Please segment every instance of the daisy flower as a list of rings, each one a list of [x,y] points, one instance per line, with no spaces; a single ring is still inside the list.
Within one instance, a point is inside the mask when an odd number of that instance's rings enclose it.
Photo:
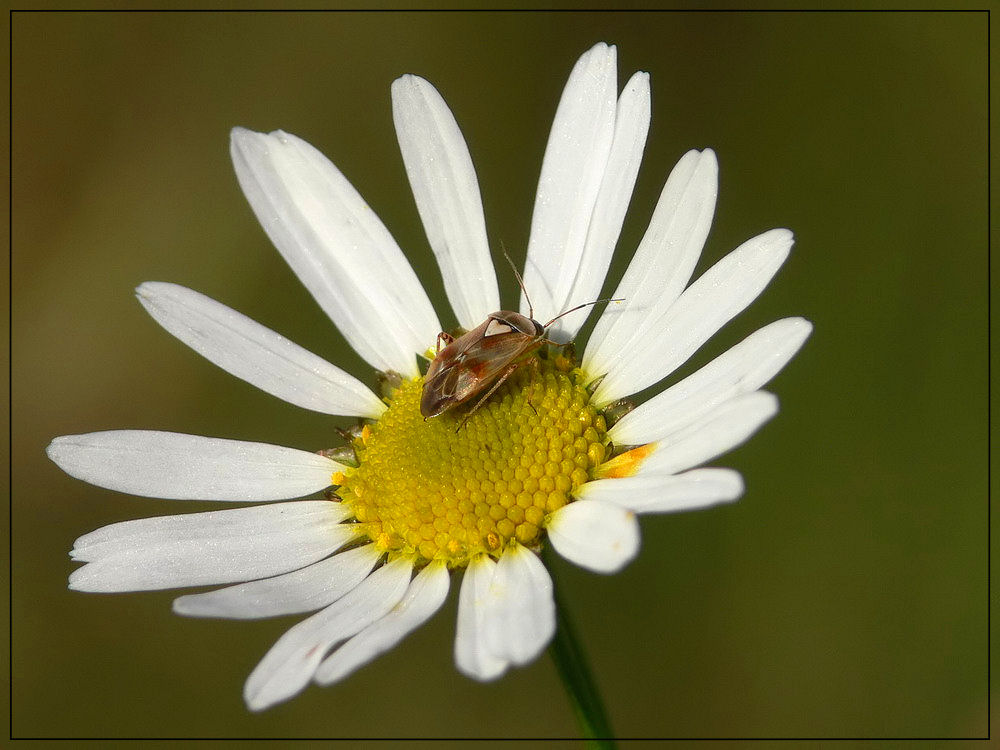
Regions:
[[[717,161],[712,150],[686,152],[668,177],[646,232],[613,296],[623,300],[604,309],[579,359],[570,345],[593,306],[555,319],[539,346],[510,361],[523,363],[476,408],[492,382],[477,383],[472,397],[427,420],[419,410],[426,370],[442,328],[421,284],[388,230],[338,169],[307,142],[281,131],[265,134],[238,128],[231,133],[231,153],[240,185],[270,239],[353,348],[377,371],[377,390],[240,313],[181,285],[148,281],[137,288],[139,302],[165,329],[226,371],[298,407],[359,420],[340,446],[318,451],[158,431],[124,430],[58,437],[47,447],[50,458],[68,474],[98,486],[145,497],[270,504],[118,522],[78,538],[70,556],[85,564],[70,575],[70,589],[113,592],[227,584],[224,588],[177,597],[174,611],[195,617],[256,618],[313,612],[278,639],[249,676],[243,694],[250,709],[261,710],[294,696],[311,682],[333,684],[399,642],[442,606],[455,573],[461,576],[454,656],[460,672],[485,681],[536,658],[552,639],[556,624],[552,578],[537,554],[544,544],[587,570],[612,574],[633,559],[639,548],[638,514],[690,510],[735,500],[744,491],[740,474],[725,468],[695,468],[744,441],[777,411],[776,397],[760,389],[799,349],[812,328],[803,318],[778,319],[636,408],[624,399],[665,379],[762,291],[790,252],[792,232],[778,228],[751,238],[688,284],[710,227],[717,195]],[[651,119],[648,74],[637,72],[618,93],[615,47],[598,43],[577,61],[560,101],[544,157],[528,243],[520,310],[544,322],[599,296],[630,199]],[[431,83],[407,74],[391,86],[394,121],[409,180],[453,310],[462,329],[473,330],[501,308],[474,166],[455,118]],[[475,345],[482,354],[490,337],[517,334],[495,323]],[[467,377],[477,372],[473,358],[459,367]]]

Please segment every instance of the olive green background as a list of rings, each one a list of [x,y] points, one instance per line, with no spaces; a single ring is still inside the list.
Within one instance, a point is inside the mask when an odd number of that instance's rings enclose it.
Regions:
[[[681,375],[774,318],[802,314],[816,325],[803,351],[768,387],[781,397],[782,412],[748,444],[712,463],[741,470],[748,490],[736,505],[695,513],[642,518],[643,551],[620,575],[600,577],[561,563],[557,570],[616,729],[623,736],[718,737],[762,736],[984,736],[987,730],[987,19],[985,14],[621,13],[354,13],[317,14],[15,14],[13,18],[12,733],[16,736],[574,737],[578,730],[548,656],[489,685],[470,681],[455,671],[452,655],[457,585],[442,612],[396,649],[331,689],[311,687],[291,702],[258,715],[246,711],[240,694],[246,674],[296,617],[250,622],[184,619],[170,613],[173,592],[94,596],[66,590],[74,538],[109,522],[215,506],[128,497],[71,480],[43,456],[55,435],[118,428],[150,428],[262,441],[314,450],[336,444],[333,419],[285,404],[220,371],[158,328],[131,294],[142,280],[175,281],[211,295],[366,380],[371,375],[273,250],[239,191],[227,153],[230,126],[288,130],[314,143],[338,165],[382,218],[425,281],[445,326],[453,322],[404,174],[391,122],[389,84],[406,71],[432,80],[455,112],[476,163],[495,257],[502,242],[522,262],[541,157],[559,95],[574,60],[597,40],[618,43],[620,82],[638,68],[652,74],[653,118],[645,159],[606,292],[623,272],[672,164],[689,148],[716,148],[721,166],[718,212],[698,273],[745,239],[774,226],[790,226],[798,238],[790,260],[761,298],[706,346]],[[516,283],[499,263],[504,304],[515,305]]]

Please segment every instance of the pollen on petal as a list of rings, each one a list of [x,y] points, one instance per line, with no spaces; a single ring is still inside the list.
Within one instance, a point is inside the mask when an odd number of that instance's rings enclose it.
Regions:
[[[595,470],[595,478],[601,479],[614,478],[620,478],[632,476],[636,473],[642,464],[655,450],[658,444],[654,442],[637,447],[625,452],[598,466]]]

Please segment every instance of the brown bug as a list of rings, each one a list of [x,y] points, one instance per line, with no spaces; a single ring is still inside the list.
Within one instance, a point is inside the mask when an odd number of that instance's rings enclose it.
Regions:
[[[487,390],[464,418],[469,418],[503,383],[515,370],[527,363],[525,356],[545,343],[559,345],[545,338],[545,331],[559,318],[583,308],[601,302],[622,300],[599,300],[582,304],[561,313],[543,325],[533,318],[533,308],[529,299],[529,315],[525,316],[516,312],[502,310],[491,313],[482,324],[456,338],[444,332],[438,333],[435,356],[426,373],[421,397],[420,410],[425,419],[437,416]],[[521,276],[510,262],[516,277],[527,298]]]

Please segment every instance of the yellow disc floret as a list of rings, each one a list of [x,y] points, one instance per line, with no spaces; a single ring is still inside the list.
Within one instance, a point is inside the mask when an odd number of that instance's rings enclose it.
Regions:
[[[385,552],[418,556],[424,560],[443,559],[452,567],[464,567],[472,557],[484,552],[497,557],[512,540],[531,547],[539,544],[546,517],[571,501],[572,491],[591,479],[609,449],[604,418],[590,402],[579,371],[568,371],[564,363],[536,357],[536,365],[519,368],[478,410],[464,404],[425,421],[419,410],[423,379],[404,380],[388,399],[389,407],[374,425],[365,428],[354,444],[359,465],[338,475],[338,496],[349,506],[371,540]]]

